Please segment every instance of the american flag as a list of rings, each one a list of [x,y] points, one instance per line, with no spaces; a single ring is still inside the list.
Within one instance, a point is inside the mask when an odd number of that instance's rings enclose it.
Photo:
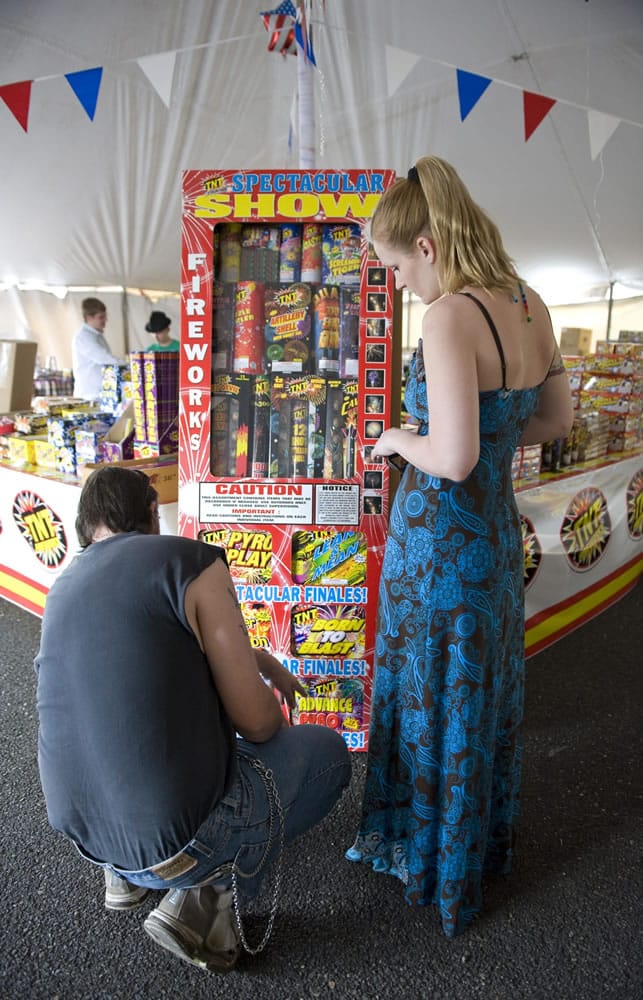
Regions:
[[[296,54],[295,24],[297,17],[296,9],[290,0],[284,0],[275,10],[260,12],[265,28],[271,34],[268,46],[268,51],[277,51],[285,56],[290,53]]]

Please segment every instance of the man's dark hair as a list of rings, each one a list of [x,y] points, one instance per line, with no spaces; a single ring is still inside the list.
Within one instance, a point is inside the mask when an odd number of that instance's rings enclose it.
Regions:
[[[144,533],[152,533],[156,513],[152,506],[158,499],[157,491],[151,486],[149,478],[139,470],[128,469],[113,465],[105,465],[93,471],[82,488],[76,520],[76,530],[81,547],[85,548],[91,544],[97,528],[102,524],[112,533],[123,533],[137,531]]]

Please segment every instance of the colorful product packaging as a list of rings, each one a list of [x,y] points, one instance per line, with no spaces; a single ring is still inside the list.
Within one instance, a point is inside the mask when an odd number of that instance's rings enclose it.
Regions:
[[[299,377],[274,375],[271,382],[270,476],[296,478],[320,478],[323,471],[323,425],[326,395],[326,380],[318,376]]]
[[[340,307],[339,290],[338,286],[324,285],[317,287],[313,294],[313,311],[315,355],[315,371],[319,374],[338,374],[340,365]]]
[[[291,571],[293,582],[300,584],[310,584],[355,586],[364,582],[366,573],[367,544],[365,534],[356,530],[340,530],[333,528],[324,529],[296,531],[292,535]]]
[[[233,359],[233,368],[234,372],[252,374],[261,373],[263,369],[264,341],[264,285],[255,281],[239,281],[236,286],[235,301],[235,329]]]
[[[212,372],[219,372],[232,370],[233,360],[234,327],[235,317],[235,284],[215,281],[213,287],[212,345]]]
[[[339,371],[340,377],[356,377],[358,373],[359,341],[359,324],[361,301],[359,286],[342,286],[339,293],[340,301],[339,364]]]
[[[319,283],[322,279],[322,226],[317,223],[303,223],[302,228],[301,269],[301,281],[311,283]]]
[[[268,372],[301,373],[310,371],[312,359],[311,338],[312,321],[311,310],[311,290],[308,284],[299,282],[288,285],[276,284],[266,286],[264,303],[265,325],[265,367]]]
[[[302,229],[302,224],[296,223],[282,225],[281,232],[281,241],[279,253],[279,282],[284,283],[300,282],[301,277]]]
[[[225,283],[236,283],[241,278],[241,233],[242,227],[241,223],[229,223],[215,227],[215,279]]]
[[[241,235],[240,278],[244,280],[251,279],[260,282],[270,282],[279,280],[280,266],[280,249],[281,235],[279,227],[257,224],[243,224]]]
[[[361,230],[359,224],[347,223],[324,223],[322,233],[322,283],[343,284],[354,284],[359,283],[361,259]]]

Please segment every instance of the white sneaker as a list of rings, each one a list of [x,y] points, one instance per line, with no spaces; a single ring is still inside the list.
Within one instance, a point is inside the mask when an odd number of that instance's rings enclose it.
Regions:
[[[146,888],[133,885],[124,878],[117,875],[109,869],[104,868],[105,884],[105,907],[109,910],[123,911],[135,909],[141,905],[151,891]]]
[[[148,915],[143,926],[148,935],[158,944],[180,958],[202,968],[224,974],[234,968],[240,953],[239,937],[232,906],[232,890],[218,892],[210,885],[184,890],[176,889],[168,891],[159,905]]]

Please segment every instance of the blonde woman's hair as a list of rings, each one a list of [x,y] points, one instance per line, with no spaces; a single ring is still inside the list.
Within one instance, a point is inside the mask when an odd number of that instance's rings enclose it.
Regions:
[[[475,203],[455,169],[447,162],[435,156],[427,156],[418,160],[406,179],[400,178],[384,193],[375,210],[371,223],[371,238],[407,253],[411,252],[419,235],[431,236],[436,248],[436,267],[441,293],[452,293],[468,285],[489,289],[514,290],[518,278],[513,262],[504,249],[498,228],[485,212]]]

